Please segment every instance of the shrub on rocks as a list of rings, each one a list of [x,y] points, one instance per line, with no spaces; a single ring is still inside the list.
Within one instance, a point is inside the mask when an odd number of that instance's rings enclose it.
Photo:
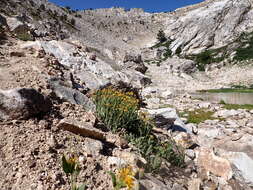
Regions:
[[[148,164],[146,169],[149,171],[155,171],[159,169],[162,162],[164,160],[168,161],[173,164],[177,166],[183,165],[184,161],[184,155],[176,145],[172,139],[170,139],[163,141],[158,137],[152,133],[153,124],[146,116],[139,111],[139,100],[135,97],[133,92],[130,91],[126,92],[110,87],[97,91],[94,95],[93,99],[96,106],[96,112],[99,118],[103,121],[106,126],[114,132],[123,132],[126,139],[138,148],[142,156],[147,160]]]

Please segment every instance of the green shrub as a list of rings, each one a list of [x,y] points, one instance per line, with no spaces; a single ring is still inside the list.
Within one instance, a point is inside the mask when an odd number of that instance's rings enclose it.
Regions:
[[[225,46],[217,49],[213,49],[207,50],[199,54],[190,56],[187,58],[193,59],[197,62],[197,66],[200,71],[204,71],[205,70],[205,66],[215,62],[217,63],[223,61],[227,56],[226,52],[227,50],[227,46]]]
[[[160,29],[157,35],[157,40],[161,43],[165,42],[167,39],[163,30]]]
[[[16,37],[21,40],[24,41],[32,41],[33,40],[31,35],[27,32],[24,32],[16,34]]]
[[[106,125],[108,127],[113,131],[115,132],[122,128],[129,129],[133,127],[135,127],[135,123],[138,119],[138,100],[131,95],[134,95],[130,92],[128,93],[124,93],[115,89],[111,88],[105,88],[105,89],[97,91],[95,95],[94,96],[94,101],[96,105],[96,112],[98,116]]]
[[[77,182],[77,178],[81,170],[78,162],[78,158],[77,157],[73,155],[67,159],[64,154],[62,157],[62,166],[63,170],[69,179],[71,188],[69,189],[74,190],[85,190],[88,188],[84,184],[78,187],[76,183]]]
[[[252,59],[253,59],[253,32],[249,33],[245,33],[243,32],[240,36],[235,42],[240,45],[236,50],[235,48],[236,53],[235,57],[232,59],[239,61],[247,60]]]
[[[159,169],[161,163],[164,159],[177,166],[182,166],[184,162],[184,155],[180,149],[172,140],[163,142],[152,133],[153,124],[144,113],[139,113],[139,100],[135,97],[133,92],[125,92],[111,88],[104,88],[106,89],[99,90],[95,93],[93,99],[96,106],[96,112],[98,116],[105,124],[109,128],[114,132],[124,130],[125,137],[127,140],[138,148],[141,154],[148,162],[148,166],[146,169],[154,171]]]
[[[237,110],[238,109],[243,109],[252,110],[253,109],[253,105],[249,104],[228,104],[224,102],[226,101],[221,100],[223,101],[218,102],[223,105],[224,105],[224,108],[229,110],[233,109]]]
[[[199,92],[217,93],[253,93],[253,89],[251,88],[222,88],[221,89],[217,89],[201,90]]]
[[[176,55],[180,55],[182,51],[182,47],[180,46],[176,49],[175,53]]]
[[[210,51],[207,51],[203,52],[197,55],[196,58],[198,68],[200,71],[204,71],[205,69],[205,67],[206,65],[211,63],[212,61],[212,57]]]
[[[184,112],[185,115],[187,112],[188,116],[187,119],[188,123],[194,123],[198,124],[205,121],[206,120],[210,120],[219,119],[214,117],[213,116],[214,112],[213,111],[209,111],[204,109],[196,109],[198,110]]]
[[[74,27],[76,22],[74,18],[73,17],[70,22]]]

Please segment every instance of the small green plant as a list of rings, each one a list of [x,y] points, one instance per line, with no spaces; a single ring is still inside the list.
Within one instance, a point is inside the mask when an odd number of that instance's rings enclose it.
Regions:
[[[203,92],[214,93],[253,93],[253,89],[251,88],[223,88],[219,89],[213,89],[205,90],[201,90],[198,92],[202,92],[205,93]]]
[[[214,117],[213,116],[214,112],[213,111],[209,111],[205,109],[197,109],[193,111],[188,111],[183,113],[186,114],[186,112],[188,116],[187,117],[188,123],[194,123],[198,124],[205,121],[206,120],[210,120],[219,119]]]
[[[134,97],[133,96],[133,92],[124,93],[124,92],[111,88],[105,88],[105,89],[97,91],[93,97],[93,99],[96,105],[96,111],[98,115],[111,130],[115,132],[120,129],[124,128],[128,130],[133,130],[131,129],[136,128],[135,124],[138,119],[138,108],[139,104],[138,100]]]
[[[176,49],[175,53],[176,55],[180,55],[182,51],[182,47],[180,46]]]
[[[73,17],[70,22],[74,27],[76,22],[74,18]]]
[[[217,63],[223,61],[227,56],[227,46],[226,46],[219,48],[215,49],[211,49],[207,50],[196,55],[193,55],[187,56],[184,58],[195,60],[197,62],[197,66],[200,71],[204,71],[205,70],[205,66],[210,64],[213,63]],[[180,52],[181,46],[180,49],[179,48],[178,52],[182,53]]]
[[[29,41],[33,40],[31,36],[28,32],[21,32],[23,33],[19,33],[16,35],[18,39],[22,40],[23,41]]]
[[[77,178],[80,172],[80,168],[77,159],[77,157],[73,155],[72,155],[67,159],[64,154],[62,157],[62,166],[63,170],[69,179],[70,180],[71,190],[86,190],[86,186],[84,184],[78,187],[76,184],[77,180]]]
[[[221,104],[225,105],[226,104],[224,100],[222,100],[218,103]]]
[[[163,30],[160,29],[158,32],[157,36],[157,40],[161,43],[165,42],[167,39]]]
[[[221,103],[224,107],[224,108],[229,110],[233,109],[235,110],[239,109],[243,109],[252,110],[253,109],[253,105],[249,104],[230,104],[224,103],[226,102],[222,100],[222,101],[219,102],[220,105]]]
[[[130,166],[126,166],[119,169],[118,169],[116,173],[112,172],[109,172],[109,174],[111,177],[114,189],[117,190],[124,189],[122,188],[127,188],[127,190],[133,190],[134,184],[136,181],[135,176],[134,178],[135,174],[133,171],[133,168]]]
[[[238,40],[241,44],[241,46],[236,49],[236,54],[234,58],[234,60],[240,61],[253,59],[253,33],[247,33],[249,34],[243,33],[242,34],[239,38]]]

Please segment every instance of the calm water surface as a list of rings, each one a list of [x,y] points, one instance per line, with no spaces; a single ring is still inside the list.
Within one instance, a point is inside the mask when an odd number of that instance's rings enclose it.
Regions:
[[[199,92],[191,94],[192,96],[192,97],[204,99],[202,100],[210,102],[218,103],[223,100],[225,103],[232,104],[253,104],[253,93],[240,93],[236,92],[226,93],[216,93],[203,92]]]

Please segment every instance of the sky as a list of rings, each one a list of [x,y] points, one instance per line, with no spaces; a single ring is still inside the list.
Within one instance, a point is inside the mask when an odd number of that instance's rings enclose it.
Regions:
[[[177,8],[186,6],[187,5],[195,4],[204,1],[202,0],[49,0],[49,1],[61,6],[69,6],[73,9],[76,10],[76,9],[80,10],[92,8],[94,9],[99,8],[100,8],[123,7],[127,9],[130,8],[142,8],[147,12],[166,12],[174,10]]]

